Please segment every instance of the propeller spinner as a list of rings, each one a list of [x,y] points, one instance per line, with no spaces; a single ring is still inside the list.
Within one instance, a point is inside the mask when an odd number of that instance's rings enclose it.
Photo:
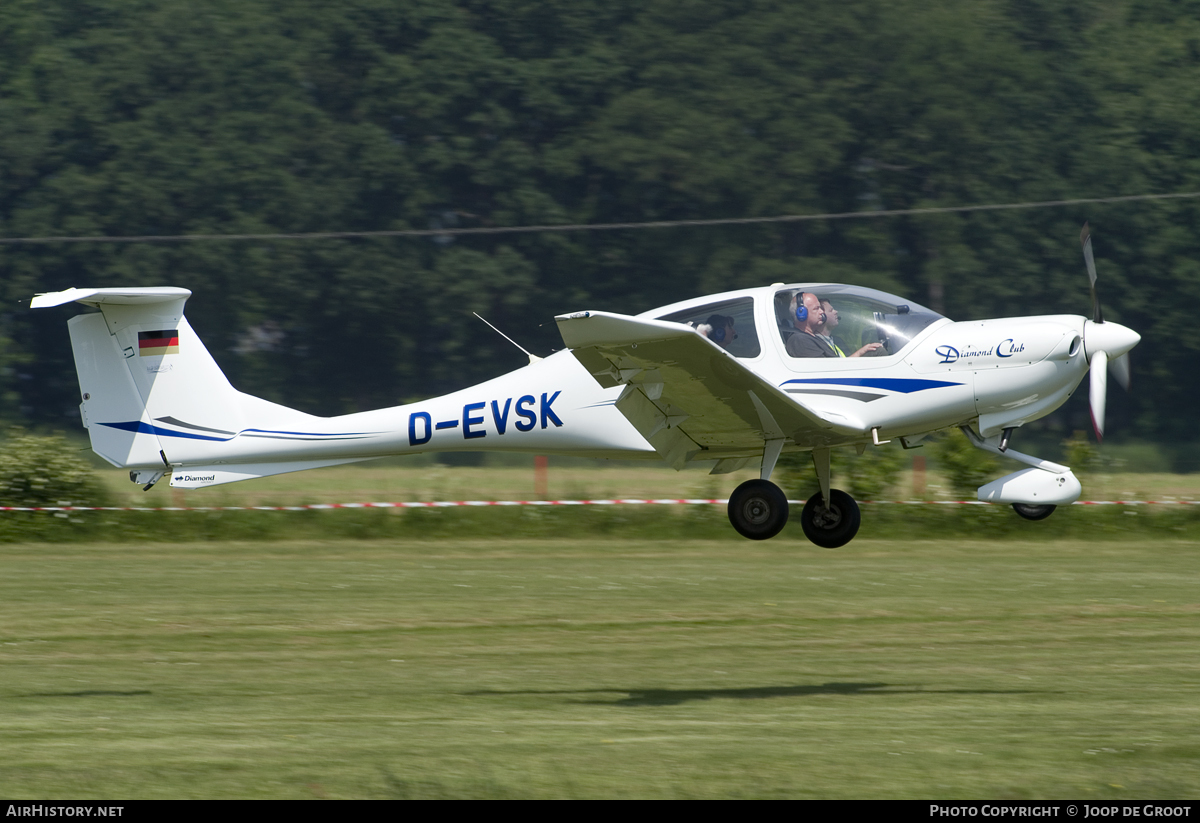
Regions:
[[[1107,383],[1107,368],[1111,368],[1119,385],[1128,390],[1130,379],[1130,371],[1128,353],[1140,340],[1140,335],[1125,326],[1104,322],[1096,285],[1097,277],[1088,225],[1085,221],[1080,237],[1089,278],[1093,309],[1093,319],[1084,323],[1084,347],[1088,358],[1090,371],[1089,399],[1093,424],[1098,440],[1102,440],[1104,431]]]

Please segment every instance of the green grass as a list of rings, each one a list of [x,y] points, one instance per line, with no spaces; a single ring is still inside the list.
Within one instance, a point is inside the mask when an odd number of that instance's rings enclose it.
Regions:
[[[38,513],[8,512],[0,515],[0,543],[43,542],[110,542],[122,544],[161,541],[166,534],[178,541],[283,541],[303,539],[346,540],[413,540],[486,538],[643,540],[648,539],[729,539],[734,535],[723,504],[629,505],[606,506],[553,506],[273,511],[112,512]],[[1200,539],[1200,505],[1064,507],[1042,522],[1027,522],[1005,505],[902,505],[865,503],[862,508],[862,527],[856,540],[916,536],[966,539],[1023,540],[1088,539],[1102,541]],[[777,541],[804,541],[798,504]]]
[[[1200,555],[1194,542],[1133,539],[1108,541],[858,541],[832,552],[793,540],[502,540],[24,544],[0,545],[0,795],[11,797],[626,797],[1193,798],[1200,794]]]

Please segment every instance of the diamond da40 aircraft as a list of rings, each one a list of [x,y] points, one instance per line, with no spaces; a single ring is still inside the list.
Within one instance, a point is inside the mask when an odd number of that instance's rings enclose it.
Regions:
[[[830,451],[840,446],[862,450],[898,438],[906,447],[930,432],[959,426],[978,447],[1026,464],[1026,468],[978,488],[979,500],[1011,504],[1020,516],[1038,520],[1079,497],[1082,487],[1069,468],[1007,448],[1014,430],[1061,407],[1089,371],[1093,422],[1103,432],[1107,364],[1121,383],[1128,382],[1127,352],[1141,340],[1137,332],[1103,320],[1095,290],[1095,270],[1086,225],[1083,250],[1092,285],[1093,317],[1058,315],[954,322],[914,302],[868,288],[828,283],[777,284],[691,299],[633,316],[582,310],[555,317],[567,349],[479,385],[417,403],[327,418],[310,415],[240,392],[231,385],[183,315],[190,290],[175,287],[74,289],[35,296],[32,309],[77,302],[100,309],[67,321],[82,395],[81,414],[94,451],[148,489],[166,475],[175,488],[192,489],[294,471],[427,451],[482,450],[663,460],[676,469],[705,460],[716,474],[757,467],[760,475],[739,485],[728,502],[729,521],[740,534],[753,539],[771,538],[783,528],[788,516],[787,497],[770,479],[781,452],[810,451],[820,489],[803,507],[802,528],[813,543],[831,548],[850,542],[860,526],[860,509],[849,494],[831,487]],[[829,342],[814,340],[815,331],[828,333]]]

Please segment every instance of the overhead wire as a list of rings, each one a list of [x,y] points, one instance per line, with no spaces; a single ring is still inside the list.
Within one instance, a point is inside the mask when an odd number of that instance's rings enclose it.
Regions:
[[[960,206],[951,206],[810,214],[796,214],[755,217],[668,220],[656,221],[584,224],[557,224],[455,228],[238,234],[129,235],[0,237],[0,245],[19,245],[129,243],[236,242],[247,241],[446,237],[513,234],[584,232],[702,227],[881,218],[1044,208],[1056,208],[1083,205],[1198,198],[1200,191],[1178,193],[1148,194]]]

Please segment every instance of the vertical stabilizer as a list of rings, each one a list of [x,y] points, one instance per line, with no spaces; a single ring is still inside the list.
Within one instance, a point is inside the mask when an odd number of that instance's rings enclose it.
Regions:
[[[138,424],[148,422],[140,394],[114,336],[110,335],[102,314],[86,314],[71,319],[68,324],[82,399],[80,407],[83,424],[88,430],[93,450],[106,460],[118,466],[161,464],[160,445],[148,426]],[[127,421],[133,425],[116,427],[107,424]]]
[[[182,314],[189,291],[175,288],[74,290],[39,296],[30,304],[36,308],[74,301],[99,308],[100,312],[74,317],[68,322],[82,397],[81,413],[95,452],[116,466],[157,468],[171,463],[172,445],[188,440],[227,440],[243,428],[240,394],[233,388]]]

